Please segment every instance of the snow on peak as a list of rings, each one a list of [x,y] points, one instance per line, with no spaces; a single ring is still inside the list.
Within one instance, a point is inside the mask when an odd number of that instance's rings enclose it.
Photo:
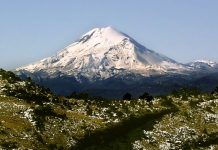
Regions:
[[[125,39],[128,39],[128,37],[127,37],[123,34],[117,30],[109,26],[110,27],[100,28],[95,28],[91,30],[85,34],[80,38],[79,42],[86,43],[84,42],[89,42],[90,39],[94,45],[95,42],[95,44],[98,43],[109,44],[111,45],[116,44],[120,42]]]
[[[91,30],[85,34],[77,41],[65,48],[59,52],[54,56],[46,58],[33,64],[28,65],[24,67],[19,68],[16,70],[26,70],[32,72],[34,72],[42,70],[51,73],[57,72],[61,72],[65,74],[71,74],[75,75],[77,74],[94,77],[98,76],[102,78],[107,78],[115,74],[121,70],[125,70],[129,72],[136,72],[145,75],[152,74],[152,72],[160,72],[158,73],[166,72],[169,70],[179,70],[184,69],[184,66],[167,57],[166,57],[146,48],[127,35],[111,27],[106,27],[104,28],[95,28]]]
[[[218,65],[216,62],[209,60],[196,60],[188,64],[190,65],[190,66],[198,68],[205,67],[211,67],[212,68]]]
[[[109,39],[118,38],[125,38],[124,34],[123,34],[116,29],[110,26],[102,28],[95,28],[91,30],[82,36],[82,37],[87,36],[89,36],[94,34],[96,36],[100,36],[101,34],[101,36]]]

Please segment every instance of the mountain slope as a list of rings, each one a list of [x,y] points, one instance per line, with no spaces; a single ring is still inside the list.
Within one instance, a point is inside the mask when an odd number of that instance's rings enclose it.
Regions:
[[[26,66],[16,69],[16,74],[24,79],[30,77],[37,83],[49,88],[58,95],[69,95],[73,92],[86,92],[93,96],[100,96],[108,98],[120,98],[127,92],[131,92],[134,96],[138,96],[146,91],[154,95],[159,95],[166,94],[183,87],[199,87],[203,91],[211,91],[218,83],[214,81],[213,85],[208,85],[204,88],[205,83],[199,84],[205,76],[218,72],[218,66],[215,62],[207,61],[197,61],[186,64],[179,63],[167,57],[148,49],[129,36],[110,27],[105,28],[96,28],[83,35],[80,39],[63,49],[55,55]]]
[[[218,72],[218,64],[216,62],[207,60],[197,60],[192,62],[191,62],[187,64],[191,68],[194,70],[200,72],[198,71],[203,72],[207,72],[207,74],[209,70],[210,74],[212,72]]]
[[[127,35],[120,32],[110,27],[104,28],[96,28],[83,35],[80,39],[62,50],[54,56],[46,58],[38,62],[17,69],[18,71],[23,70],[28,71],[32,73],[39,71],[43,71],[53,75],[58,72],[59,73],[67,75],[72,75],[76,77],[81,75],[90,79],[96,78],[105,79],[120,73],[126,72],[137,73],[146,76],[153,74],[161,74],[167,72],[178,72],[185,69],[184,66],[169,58],[146,48],[138,43],[133,39]]]

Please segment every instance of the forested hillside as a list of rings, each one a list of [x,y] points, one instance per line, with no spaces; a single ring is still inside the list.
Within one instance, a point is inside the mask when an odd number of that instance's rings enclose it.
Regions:
[[[204,94],[199,93],[193,90],[182,90],[163,97],[156,97],[152,100],[148,100],[145,96],[140,99],[124,100],[115,100],[89,99],[58,97],[51,93],[49,89],[46,89],[35,84],[30,79],[22,81],[11,72],[0,70],[0,149],[82,149],[104,150],[118,149],[125,150],[158,149],[162,150],[179,149],[214,149],[218,149],[218,89],[215,89],[212,93]]]

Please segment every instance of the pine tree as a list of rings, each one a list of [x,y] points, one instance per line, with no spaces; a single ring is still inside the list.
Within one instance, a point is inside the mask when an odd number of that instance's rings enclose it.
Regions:
[[[145,92],[144,93],[144,94],[140,96],[139,95],[139,99],[146,99],[147,102],[151,102],[153,99],[153,95],[152,97],[149,93]]]
[[[132,95],[130,93],[126,93],[125,95],[124,93],[123,100],[131,100],[132,99]]]

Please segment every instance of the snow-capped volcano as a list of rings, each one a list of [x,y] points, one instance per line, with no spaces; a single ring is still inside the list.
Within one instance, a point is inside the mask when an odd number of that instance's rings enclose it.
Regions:
[[[26,66],[18,68],[17,71],[25,70],[32,73],[39,71],[43,71],[49,74],[53,74],[57,72],[64,74],[76,76],[81,75],[88,78],[98,78],[105,79],[117,74],[127,72],[140,74],[146,76],[153,74],[162,74],[168,72],[179,72],[185,69],[184,66],[171,59],[167,57],[150,50],[138,43],[133,39],[129,36],[110,27],[106,27],[104,28],[96,28],[90,31],[85,34],[77,41],[73,43],[59,52],[54,56],[46,58],[42,60]]]
[[[137,96],[145,91],[152,93],[150,94],[160,95],[172,92],[174,90],[184,87],[191,87],[195,86],[205,91],[209,91],[218,84],[218,80],[217,76],[218,70],[218,66],[215,62],[207,61],[197,61],[187,64],[181,64],[167,57],[148,49],[129,36],[110,27],[103,28],[96,28],[86,33],[78,40],[60,51],[55,55],[26,66],[18,68],[15,73],[24,79],[30,76],[34,82],[50,89],[58,95],[70,95],[73,91],[80,92],[85,92],[93,96],[100,96],[108,98],[121,98],[125,92],[129,92],[135,96]]]

